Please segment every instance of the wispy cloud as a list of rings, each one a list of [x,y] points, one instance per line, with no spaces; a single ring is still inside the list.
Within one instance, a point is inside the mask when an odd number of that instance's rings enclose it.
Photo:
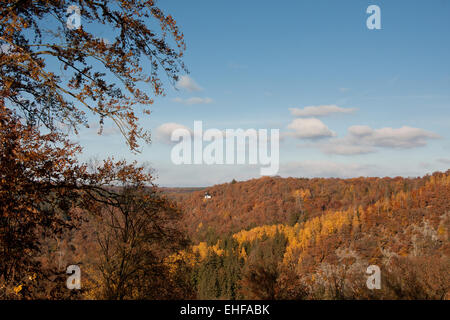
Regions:
[[[201,104],[209,104],[213,102],[214,101],[210,98],[206,97],[207,98],[197,97],[193,97],[185,99],[179,98],[180,97],[172,99],[175,102],[180,103],[188,105]]]
[[[336,105],[322,105],[318,106],[308,106],[302,109],[298,108],[289,108],[292,115],[296,117],[318,117],[327,116],[331,114],[341,113],[342,114],[347,114],[355,112],[358,109],[350,108],[342,108]]]
[[[180,77],[176,85],[176,87],[180,89],[184,89],[190,92],[196,92],[201,91],[204,89],[196,83],[192,78],[186,75],[184,75]]]
[[[333,139],[319,146],[322,151],[329,154],[352,155],[369,153],[374,152],[379,148],[409,149],[419,147],[425,146],[429,140],[441,138],[438,134],[422,129],[405,126],[398,128],[392,128],[388,127],[377,129],[373,129],[368,126],[357,125],[349,128],[347,136],[339,139]]]
[[[163,143],[170,144],[174,143],[171,139],[172,132],[176,130],[177,129],[184,129],[190,131],[188,132],[192,132],[192,130],[185,126],[177,123],[171,122],[169,123],[165,123],[159,126],[156,130],[156,140]]]

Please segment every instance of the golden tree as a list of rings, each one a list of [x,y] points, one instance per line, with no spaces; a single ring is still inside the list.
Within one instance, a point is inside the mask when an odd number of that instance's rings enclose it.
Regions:
[[[137,150],[140,139],[149,140],[149,134],[139,126],[135,107],[143,105],[143,113],[150,113],[148,106],[154,102],[147,92],[157,95],[163,95],[162,73],[173,83],[177,81],[179,72],[185,69],[181,58],[185,49],[183,37],[174,19],[160,10],[152,0],[124,0],[120,1],[98,0],[80,0],[67,2],[63,0],[7,0],[2,2],[0,9],[0,97],[8,107],[20,110],[29,123],[43,125],[53,131],[65,126],[75,130],[81,125],[88,126],[88,114],[92,113],[97,116],[101,132],[105,119],[111,119],[118,127],[132,150]],[[79,24],[68,24],[68,11],[79,15]],[[108,33],[108,40],[99,36],[100,29]]]
[[[101,206],[119,206],[123,198],[122,194],[115,186],[143,190],[152,179],[145,167],[141,167],[121,161],[106,160],[96,168],[95,172],[90,172],[86,164],[79,164],[76,157],[81,150],[79,146],[71,143],[58,133],[41,134],[35,127],[22,123],[21,119],[0,103],[0,288],[0,294],[8,296],[14,292],[23,296],[36,297],[32,287],[38,283],[42,284],[46,277],[55,272],[42,266],[38,258],[41,252],[41,241],[47,237],[61,235],[65,230],[76,227],[80,216],[76,214],[74,208],[92,210]],[[40,280],[30,284],[28,280],[36,278]]]

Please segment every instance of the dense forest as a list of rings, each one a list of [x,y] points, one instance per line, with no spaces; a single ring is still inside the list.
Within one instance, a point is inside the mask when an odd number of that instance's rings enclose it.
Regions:
[[[147,189],[153,201],[162,201],[164,210],[148,215],[145,207],[126,206],[119,210],[106,210],[100,215],[85,215],[76,228],[57,238],[46,240],[41,262],[62,274],[68,264],[79,264],[83,271],[83,288],[78,291],[67,292],[57,286],[50,290],[55,297],[82,299],[128,299],[133,298],[156,299],[449,299],[450,249],[448,235],[450,223],[450,171],[420,178],[299,179],[293,178],[267,177],[241,182],[236,181],[204,189]],[[369,290],[366,285],[368,265],[378,265],[381,271],[381,290]],[[124,212],[129,213],[130,229],[123,222]],[[167,227],[172,218],[173,226],[161,235],[158,229]],[[210,200],[204,197],[205,190],[211,195]]]
[[[450,172],[417,178],[304,179],[269,177],[215,186],[205,189],[212,195],[212,199],[204,199],[202,191],[183,194],[170,193],[185,211],[184,220],[195,243],[190,251],[183,251],[178,258],[190,262],[193,269],[191,280],[199,298],[254,299],[448,299],[450,286],[448,271],[450,267],[448,234],[450,222]],[[380,290],[369,290],[366,286],[366,267],[375,264],[381,268],[382,286]]]
[[[190,251],[183,251],[178,258],[190,262],[193,269],[191,280],[199,298],[256,299],[448,299],[450,286],[448,271],[450,267],[448,234],[450,222],[450,172],[417,178],[304,179],[269,177],[215,186],[205,189],[212,195],[212,199],[204,199],[202,191],[183,194],[170,194],[180,205],[185,212],[184,219],[194,243]],[[365,284],[367,266],[375,264],[381,268],[382,286],[380,290],[368,290]]]

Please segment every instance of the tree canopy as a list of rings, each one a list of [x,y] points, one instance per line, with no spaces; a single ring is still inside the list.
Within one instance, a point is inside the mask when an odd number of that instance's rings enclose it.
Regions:
[[[141,108],[145,115],[150,113],[149,107],[154,101],[151,93],[156,96],[164,94],[163,77],[173,83],[177,81],[179,72],[185,70],[182,58],[185,48],[184,38],[172,16],[164,13],[152,0],[127,0],[121,1],[95,0],[60,1],[56,0],[5,0],[0,9],[0,97],[9,107],[19,110],[30,124],[41,124],[54,132],[65,126],[76,131],[80,125],[89,126],[88,119],[89,112],[98,118],[101,133],[105,119],[110,119],[117,125],[132,150],[137,150],[141,139],[149,141],[149,133],[139,126],[137,108]],[[80,28],[68,28],[68,6],[75,6],[81,17]]]

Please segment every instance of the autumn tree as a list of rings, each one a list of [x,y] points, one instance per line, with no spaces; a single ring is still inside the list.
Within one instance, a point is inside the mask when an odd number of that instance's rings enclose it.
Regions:
[[[137,150],[140,139],[149,140],[149,134],[138,125],[137,107],[142,105],[144,113],[150,113],[149,107],[153,102],[152,94],[156,96],[164,94],[163,77],[173,83],[177,81],[179,72],[185,70],[182,60],[185,44],[183,37],[174,19],[158,8],[153,0],[96,1],[86,0],[67,1],[61,0],[5,0],[0,8],[0,98],[10,108],[18,109],[29,124],[45,126],[52,131],[60,131],[62,127],[76,130],[81,126],[89,126],[88,119],[89,113],[97,116],[101,132],[105,119],[110,119],[117,125],[132,150]],[[80,24],[67,24],[72,15],[78,15]],[[108,33],[107,38],[102,38],[100,32]]]
[[[122,211],[125,205],[130,205],[127,188],[140,189],[133,197],[153,208],[142,209],[142,215],[164,209],[169,213],[176,210],[160,199],[149,200],[143,191],[146,185],[151,184],[151,177],[139,166],[121,161],[106,160],[93,170],[76,159],[82,147],[70,142],[65,134],[90,125],[88,119],[96,116],[101,134],[105,120],[109,119],[119,128],[131,150],[137,151],[140,141],[149,141],[149,134],[139,126],[137,109],[142,107],[143,114],[147,114],[155,96],[164,94],[163,79],[173,84],[178,80],[178,73],[186,70],[181,59],[185,48],[183,36],[173,18],[165,13],[151,0],[99,1],[57,1],[6,0],[0,7],[0,135],[1,142],[0,195],[0,284],[2,296],[33,297],[31,288],[54,271],[45,270],[40,259],[43,239],[56,238],[71,228],[77,227],[78,215],[88,212],[101,212],[101,207]],[[160,216],[158,222],[152,222],[157,231],[170,230],[171,220]],[[175,232],[160,235],[170,242]],[[141,230],[147,239],[157,233]],[[172,213],[172,219],[180,217]]]
[[[385,297],[389,299],[418,299],[422,300],[429,299],[438,300],[449,299],[450,285],[450,279],[448,272],[450,265],[450,259],[447,257],[443,257],[427,255],[419,257],[396,257],[386,268],[386,274],[384,278],[385,285],[384,292]]]
[[[189,285],[185,283],[176,283],[165,262],[165,258],[187,246],[188,241],[179,224],[181,213],[174,204],[162,196],[155,186],[146,186],[142,184],[123,186],[118,194],[117,202],[94,209],[91,222],[94,224],[99,258],[97,264],[101,277],[100,287],[105,289],[97,293],[99,298],[114,299],[156,299],[183,298],[188,296]]]
[[[41,135],[34,129],[21,123],[18,117],[1,105],[0,110],[0,256],[0,279],[4,295],[9,296],[13,287],[17,287],[16,292],[21,291],[25,292],[22,283],[30,278],[41,278],[45,276],[36,258],[39,252],[39,234],[58,234],[65,228],[69,227],[69,223],[64,218],[77,198],[77,194],[72,189],[83,176],[84,168],[78,166],[74,158],[79,149],[56,134]]]
[[[101,204],[110,206],[118,202],[119,194],[110,187],[116,185],[141,184],[149,180],[143,168],[123,161],[115,162],[107,159],[97,168],[96,172],[90,172],[87,165],[79,163],[76,157],[81,150],[80,146],[71,143],[58,133],[41,134],[34,126],[22,123],[21,119],[3,105],[0,105],[0,247],[0,281],[6,295],[10,294],[13,287],[24,296],[28,294],[26,289],[29,278],[42,280],[50,274],[52,270],[45,270],[37,259],[41,251],[41,239],[61,235],[65,230],[75,227],[79,217],[73,209],[77,207],[89,210]]]

